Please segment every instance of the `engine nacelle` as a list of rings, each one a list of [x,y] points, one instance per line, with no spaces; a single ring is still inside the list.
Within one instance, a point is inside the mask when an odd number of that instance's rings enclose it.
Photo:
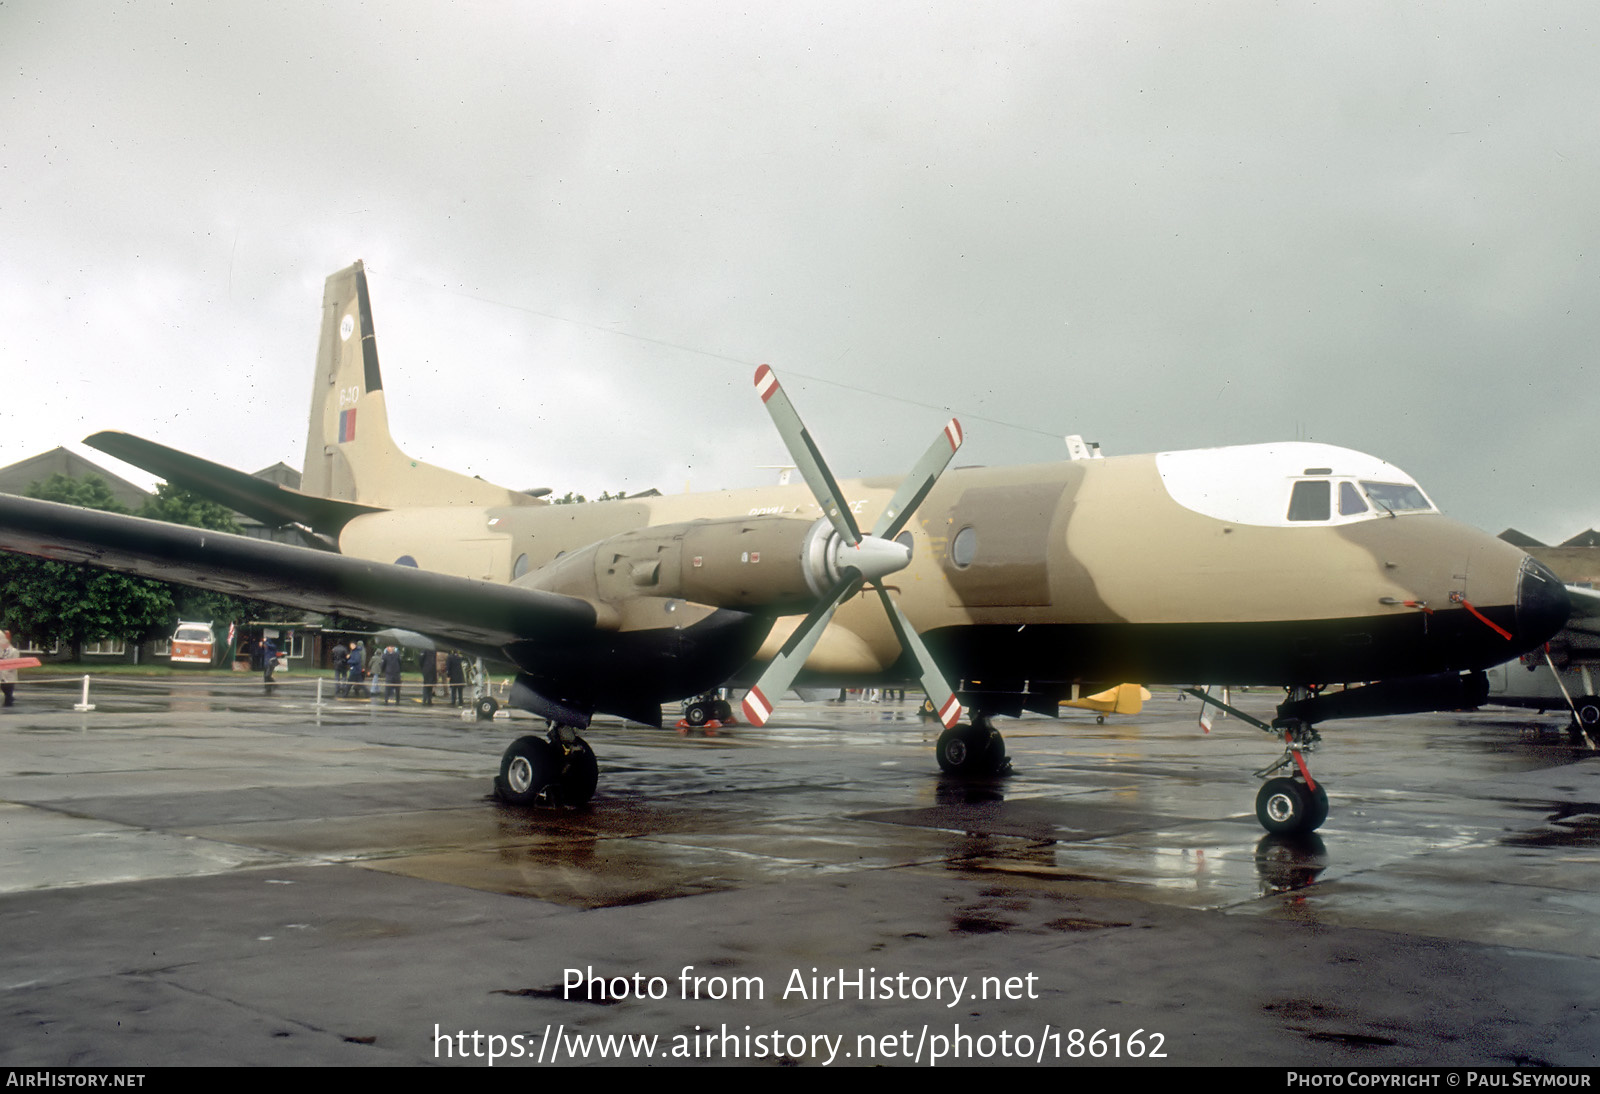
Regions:
[[[661,525],[624,532],[563,557],[520,580],[518,584],[618,606],[635,598],[677,598],[698,604],[775,615],[804,613],[852,567],[871,580],[902,568],[909,562],[910,550],[897,542],[865,537],[857,547],[844,543],[828,520],[762,515]]]

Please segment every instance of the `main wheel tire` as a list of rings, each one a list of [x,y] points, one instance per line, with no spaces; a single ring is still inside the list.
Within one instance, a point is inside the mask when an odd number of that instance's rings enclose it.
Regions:
[[[686,709],[684,718],[691,727],[698,727],[705,725],[710,719],[710,714],[705,703],[695,702]]]
[[[1304,831],[1308,833],[1315,831],[1320,828],[1327,818],[1329,811],[1329,799],[1324,785],[1319,783],[1316,789],[1309,796],[1308,823]]]
[[[714,718],[726,724],[732,722],[733,716],[733,711],[730,703],[725,700],[717,700],[712,705]]]
[[[1600,697],[1586,696],[1575,701],[1574,706],[1578,724],[1582,730],[1592,739],[1600,738]]]
[[[499,775],[495,781],[495,792],[502,800],[515,805],[533,805],[558,776],[557,755],[548,741],[536,736],[524,736],[513,742],[504,752]]]
[[[1276,778],[1267,781],[1258,792],[1256,803],[1256,814],[1261,825],[1269,832],[1283,835],[1304,833],[1314,830],[1326,818],[1327,802],[1325,791],[1313,792],[1300,780],[1288,778]]]
[[[947,773],[967,776],[995,774],[1000,770],[1005,760],[1004,744],[1000,734],[991,728],[969,725],[958,725],[941,733],[936,745],[936,756],[941,769]]]
[[[576,737],[561,760],[557,783],[557,788],[561,803],[570,806],[581,806],[590,801],[596,790],[598,778],[598,768],[597,759],[594,752],[582,737]],[[555,748],[550,746],[554,754]]]
[[[492,696],[481,696],[474,701],[473,706],[477,719],[481,721],[488,721],[492,720],[499,707],[498,703]]]

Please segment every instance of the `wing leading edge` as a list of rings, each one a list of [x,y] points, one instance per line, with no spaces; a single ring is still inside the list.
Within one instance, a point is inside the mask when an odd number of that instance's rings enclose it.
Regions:
[[[79,563],[320,612],[336,612],[413,629],[479,653],[493,655],[511,643],[532,639],[548,641],[594,633],[598,619],[589,602],[573,597],[356,558],[318,550],[9,495],[0,495],[0,549],[63,562]]]

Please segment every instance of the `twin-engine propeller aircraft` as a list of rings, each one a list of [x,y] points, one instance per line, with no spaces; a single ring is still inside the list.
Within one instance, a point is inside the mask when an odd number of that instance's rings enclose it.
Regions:
[[[836,482],[769,367],[758,369],[754,383],[808,485],[561,506],[409,459],[390,439],[365,275],[360,262],[328,278],[302,489],[290,490],[123,433],[96,433],[87,443],[269,523],[302,525],[328,548],[296,547],[14,497],[0,498],[0,548],[391,623],[517,668],[510,702],[551,722],[548,736],[523,736],[505,751],[496,788],[511,803],[588,801],[597,783],[596,756],[579,733],[597,712],[660,725],[662,704],[755,676],[743,707],[760,724],[789,686],[854,687],[921,681],[946,727],[936,746],[941,767],[962,774],[993,774],[1008,762],[993,718],[1041,712],[1120,681],[1286,685],[1291,694],[1268,729],[1283,736],[1285,777],[1268,780],[1257,799],[1257,815],[1271,831],[1311,830],[1327,816],[1327,796],[1303,760],[1326,718],[1472,705],[1485,668],[1541,644],[1566,621],[1570,602],[1560,581],[1513,546],[1444,518],[1410,476],[1377,458],[1323,444],[1285,443],[944,472],[962,437],[952,420],[907,477]],[[1334,694],[1325,685],[1367,682]]]

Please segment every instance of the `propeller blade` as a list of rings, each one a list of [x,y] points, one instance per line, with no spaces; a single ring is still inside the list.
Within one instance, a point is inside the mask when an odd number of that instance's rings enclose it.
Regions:
[[[952,417],[942,432],[910,472],[878,519],[871,534],[876,537],[892,540],[904,527],[965,440],[959,421]]]
[[[854,547],[860,540],[861,534],[835,480],[792,404],[769,366],[764,364],[755,371],[754,384],[796,465],[828,518],[845,542]]]
[[[744,715],[753,725],[765,725],[773,710],[773,700],[789,688],[840,604],[871,579],[902,646],[917,660],[922,683],[944,726],[953,727],[964,713],[936,662],[901,611],[876,580],[907,565],[910,551],[894,542],[964,440],[959,422],[953,418],[904,480],[877,521],[871,536],[863,537],[837,483],[770,366],[763,364],[755,371],[754,384],[793,459],[843,544],[855,548],[860,567],[843,565],[842,547],[831,547],[840,577],[773,659],[743,702]]]
[[[819,640],[837,608],[860,588],[862,581],[859,571],[848,567],[839,580],[818,603],[795,630],[744,698],[742,708],[746,718],[752,725],[763,726],[771,716],[775,700],[786,692]]]
[[[963,710],[938,665],[897,605],[880,585],[876,590],[902,647],[912,653],[919,665],[921,683],[946,729],[953,728],[960,720]]]

